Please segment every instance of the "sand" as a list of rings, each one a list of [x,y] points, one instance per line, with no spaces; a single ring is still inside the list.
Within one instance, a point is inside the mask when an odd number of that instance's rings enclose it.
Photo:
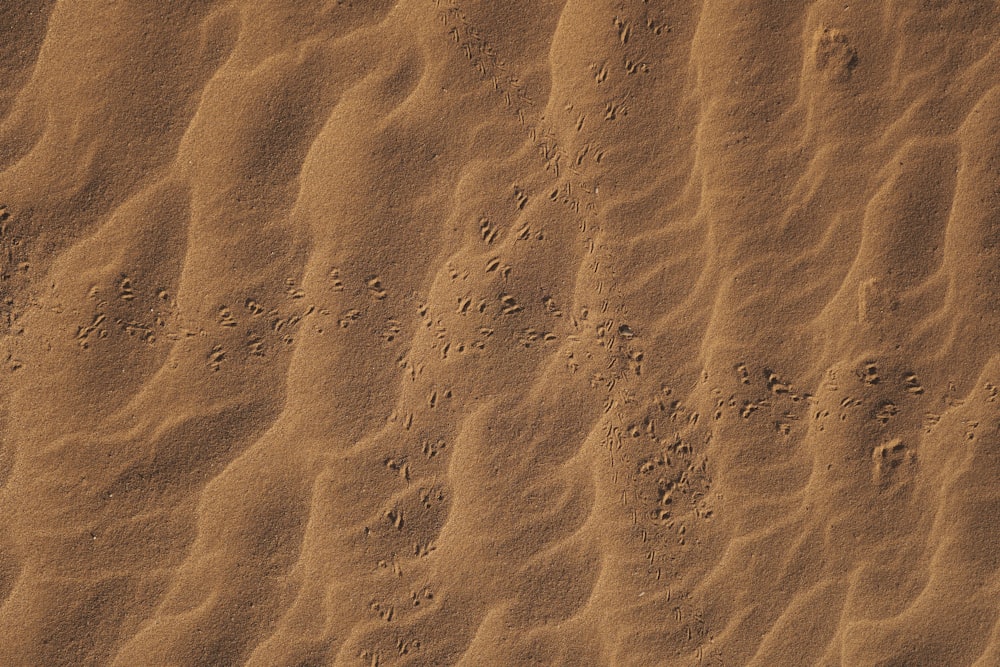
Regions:
[[[408,0],[98,2],[33,0],[0,6],[0,180],[3,317],[0,388],[0,666],[519,666],[1000,666],[1000,6],[993,1],[885,0],[879,2]]]

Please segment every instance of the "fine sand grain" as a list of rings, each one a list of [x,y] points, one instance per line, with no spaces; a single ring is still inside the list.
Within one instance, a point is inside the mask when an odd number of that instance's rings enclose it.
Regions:
[[[994,0],[696,0],[313,0],[10,0],[0,3],[0,362],[0,667],[287,667],[424,665],[998,667],[1000,659],[1000,5]]]

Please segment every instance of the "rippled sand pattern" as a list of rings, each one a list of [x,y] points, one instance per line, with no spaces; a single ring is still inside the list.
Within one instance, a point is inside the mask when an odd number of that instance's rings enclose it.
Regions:
[[[780,1],[423,0],[31,1],[0,6],[0,228],[3,361],[0,374],[0,665],[18,667],[519,665],[996,667],[1000,656],[1000,5],[991,0]]]

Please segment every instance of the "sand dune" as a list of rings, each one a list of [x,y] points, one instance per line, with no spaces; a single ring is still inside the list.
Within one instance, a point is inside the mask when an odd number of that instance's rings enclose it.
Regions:
[[[108,2],[38,1],[0,6],[0,222],[3,364],[0,368],[0,666],[459,665],[994,666],[1000,663],[1000,9],[989,1],[667,2],[397,0]]]

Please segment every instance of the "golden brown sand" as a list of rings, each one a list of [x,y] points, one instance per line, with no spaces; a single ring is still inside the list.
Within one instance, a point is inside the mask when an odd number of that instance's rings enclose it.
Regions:
[[[1000,5],[992,0],[775,1],[391,0],[10,1],[0,5],[0,177],[3,325],[0,431],[0,666],[651,665],[1000,666]]]

